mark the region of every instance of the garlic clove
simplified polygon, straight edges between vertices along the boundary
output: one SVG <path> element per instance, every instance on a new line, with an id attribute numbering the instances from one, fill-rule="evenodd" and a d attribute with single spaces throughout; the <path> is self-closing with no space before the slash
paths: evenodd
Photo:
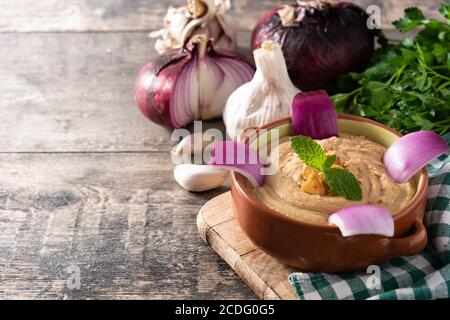
<path id="1" fill-rule="evenodd" d="M 180 164 L 175 167 L 174 171 L 174 175 L 175 179 L 180 186 L 185 189 L 189 191 L 196 192 L 200 192 L 214 189 L 222 185 L 226 181 L 228 174 L 228 170 L 218 168 L 208 165 Z"/>
<path id="2" fill-rule="evenodd" d="M 213 144 L 218 139 L 216 131 L 207 131 L 203 132 L 196 132 L 185 136 L 171 151 L 172 155 L 172 159 L 176 164 L 185 163 L 191 163 L 191 158 L 197 154 L 209 154 Z"/>

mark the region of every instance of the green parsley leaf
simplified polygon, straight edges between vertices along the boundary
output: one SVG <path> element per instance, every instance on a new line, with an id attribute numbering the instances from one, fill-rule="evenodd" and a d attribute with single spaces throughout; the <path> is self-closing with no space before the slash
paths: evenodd
<path id="1" fill-rule="evenodd" d="M 374 107 L 381 108 L 389 100 L 389 96 L 385 95 L 384 93 L 387 88 L 387 84 L 376 81 L 370 81 L 367 85 L 367 89 L 371 90 L 370 91 L 370 102 Z"/>
<path id="2" fill-rule="evenodd" d="M 331 168 L 324 171 L 325 181 L 331 189 L 339 195 L 343 197 L 348 200 L 354 201 L 358 201 L 362 200 L 362 191 L 358 181 L 354 175 L 350 172 L 346 170 L 337 168 Z"/>
<path id="3" fill-rule="evenodd" d="M 297 154 L 302 161 L 307 165 L 312 167 L 318 170 L 322 170 L 322 166 L 326 160 L 326 155 L 324 151 L 320 145 L 312 139 L 306 136 L 299 135 L 297 136 L 291 137 L 291 145 L 293 149 Z"/>
<path id="4" fill-rule="evenodd" d="M 443 46 L 439 43 L 435 43 L 433 47 L 433 51 L 432 52 L 433 54 L 436 58 L 439 63 L 443 63 L 447 58 L 448 48 L 447 48 Z"/>
<path id="5" fill-rule="evenodd" d="M 418 127 L 419 126 L 425 130 L 432 130 L 433 128 L 433 123 L 432 123 L 428 120 L 423 118 L 418 115 L 413 115 L 411 118 L 415 123 Z"/>
<path id="6" fill-rule="evenodd" d="M 411 37 L 407 37 L 402 41 L 402 45 L 405 47 L 412 47 L 414 45 L 414 41 Z"/>
<path id="7" fill-rule="evenodd" d="M 450 2 L 445 2 L 441 4 L 439 11 L 445 18 L 450 21 Z"/>
<path id="8" fill-rule="evenodd" d="M 337 112 L 343 112 L 343 111 L 345 108 L 345 104 L 347 103 L 349 96 L 349 94 L 337 94 L 332 97 L 333 103 Z"/>
<path id="9" fill-rule="evenodd" d="M 408 32 L 415 28 L 416 27 L 422 24 L 425 19 L 424 15 L 423 14 L 420 9 L 416 7 L 411 7 L 413 8 L 406 8 L 404 17 L 393 22 L 394 25 L 399 31 L 404 32 Z"/>

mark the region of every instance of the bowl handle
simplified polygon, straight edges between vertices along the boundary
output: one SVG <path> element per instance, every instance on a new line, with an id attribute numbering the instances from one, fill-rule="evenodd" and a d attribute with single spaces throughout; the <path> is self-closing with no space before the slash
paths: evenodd
<path id="1" fill-rule="evenodd" d="M 401 238 L 396 238 L 378 237 L 370 241 L 361 241 L 360 237 L 364 237 L 364 235 L 348 237 L 347 240 L 351 242 L 360 252 L 370 256 L 388 259 L 399 256 L 409 256 L 417 254 L 425 248 L 427 241 L 427 233 L 424 225 L 421 220 L 416 220 L 412 228 L 414 230 L 412 234 Z"/>
<path id="2" fill-rule="evenodd" d="M 391 249 L 394 256 L 410 256 L 418 253 L 424 249 L 427 243 L 427 233 L 424 225 L 421 218 L 420 220 L 416 220 L 413 227 L 414 231 L 412 234 L 402 238 L 395 239 L 391 239 Z"/>

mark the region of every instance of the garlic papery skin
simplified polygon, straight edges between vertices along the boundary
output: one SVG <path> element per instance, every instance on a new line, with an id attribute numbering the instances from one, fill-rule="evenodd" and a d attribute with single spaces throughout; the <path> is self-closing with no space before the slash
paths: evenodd
<path id="1" fill-rule="evenodd" d="M 208 165 L 180 164 L 175 167 L 174 172 L 174 177 L 178 184 L 183 188 L 189 191 L 194 192 L 200 192 L 214 189 L 222 185 L 226 181 L 228 174 L 228 170 L 212 167 L 214 166 Z"/>
<path id="2" fill-rule="evenodd" d="M 155 44 L 155 49 L 161 54 L 171 49 L 180 48 L 194 36 L 199 34 L 203 34 L 210 38 L 214 39 L 215 47 L 231 50 L 236 48 L 237 31 L 233 19 L 224 13 L 231 8 L 230 0 L 187 0 L 187 6 L 176 7 L 170 6 L 164 19 L 164 28 L 156 32 L 149 33 L 151 38 L 158 38 Z"/>
<path id="3" fill-rule="evenodd" d="M 227 133 L 232 140 L 243 141 L 244 137 L 244 129 L 251 127 L 258 127 L 278 119 L 291 115 L 292 103 L 294 96 L 301 91 L 294 86 L 289 77 L 285 61 L 280 46 L 276 43 L 271 41 L 267 41 L 262 44 L 261 48 L 254 50 L 254 56 L 257 69 L 253 78 L 250 82 L 244 84 L 235 90 L 228 99 L 223 114 L 223 119 L 226 126 Z"/>

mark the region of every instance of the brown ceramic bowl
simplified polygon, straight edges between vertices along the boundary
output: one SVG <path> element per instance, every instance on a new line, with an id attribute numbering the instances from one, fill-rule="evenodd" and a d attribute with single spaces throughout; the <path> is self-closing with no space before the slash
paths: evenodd
<path id="1" fill-rule="evenodd" d="M 370 265 L 379 264 L 397 256 L 407 256 L 416 254 L 426 247 L 427 235 L 423 223 L 423 217 L 426 204 L 426 197 L 428 186 L 428 171 L 424 169 L 413 178 L 417 187 L 415 196 L 407 206 L 394 215 L 395 234 L 392 238 L 375 235 L 362 235 L 347 237 L 343 237 L 338 227 L 331 225 L 322 225 L 304 222 L 271 209 L 258 201 L 251 191 L 252 186 L 244 177 L 237 173 L 231 174 L 231 188 L 234 212 L 242 229 L 254 244 L 268 254 L 289 265 L 311 272 L 328 272 L 333 273 L 358 271 L 366 269 Z M 339 127 L 342 132 L 364 135 L 370 139 L 386 146 L 391 144 L 402 135 L 390 128 L 374 121 L 356 116 L 339 114 Z M 280 137 L 292 135 L 292 128 L 288 117 L 261 127 L 260 129 L 271 129 L 278 128 Z M 249 142 L 251 146 L 266 133 L 259 130 L 255 139 Z"/>

